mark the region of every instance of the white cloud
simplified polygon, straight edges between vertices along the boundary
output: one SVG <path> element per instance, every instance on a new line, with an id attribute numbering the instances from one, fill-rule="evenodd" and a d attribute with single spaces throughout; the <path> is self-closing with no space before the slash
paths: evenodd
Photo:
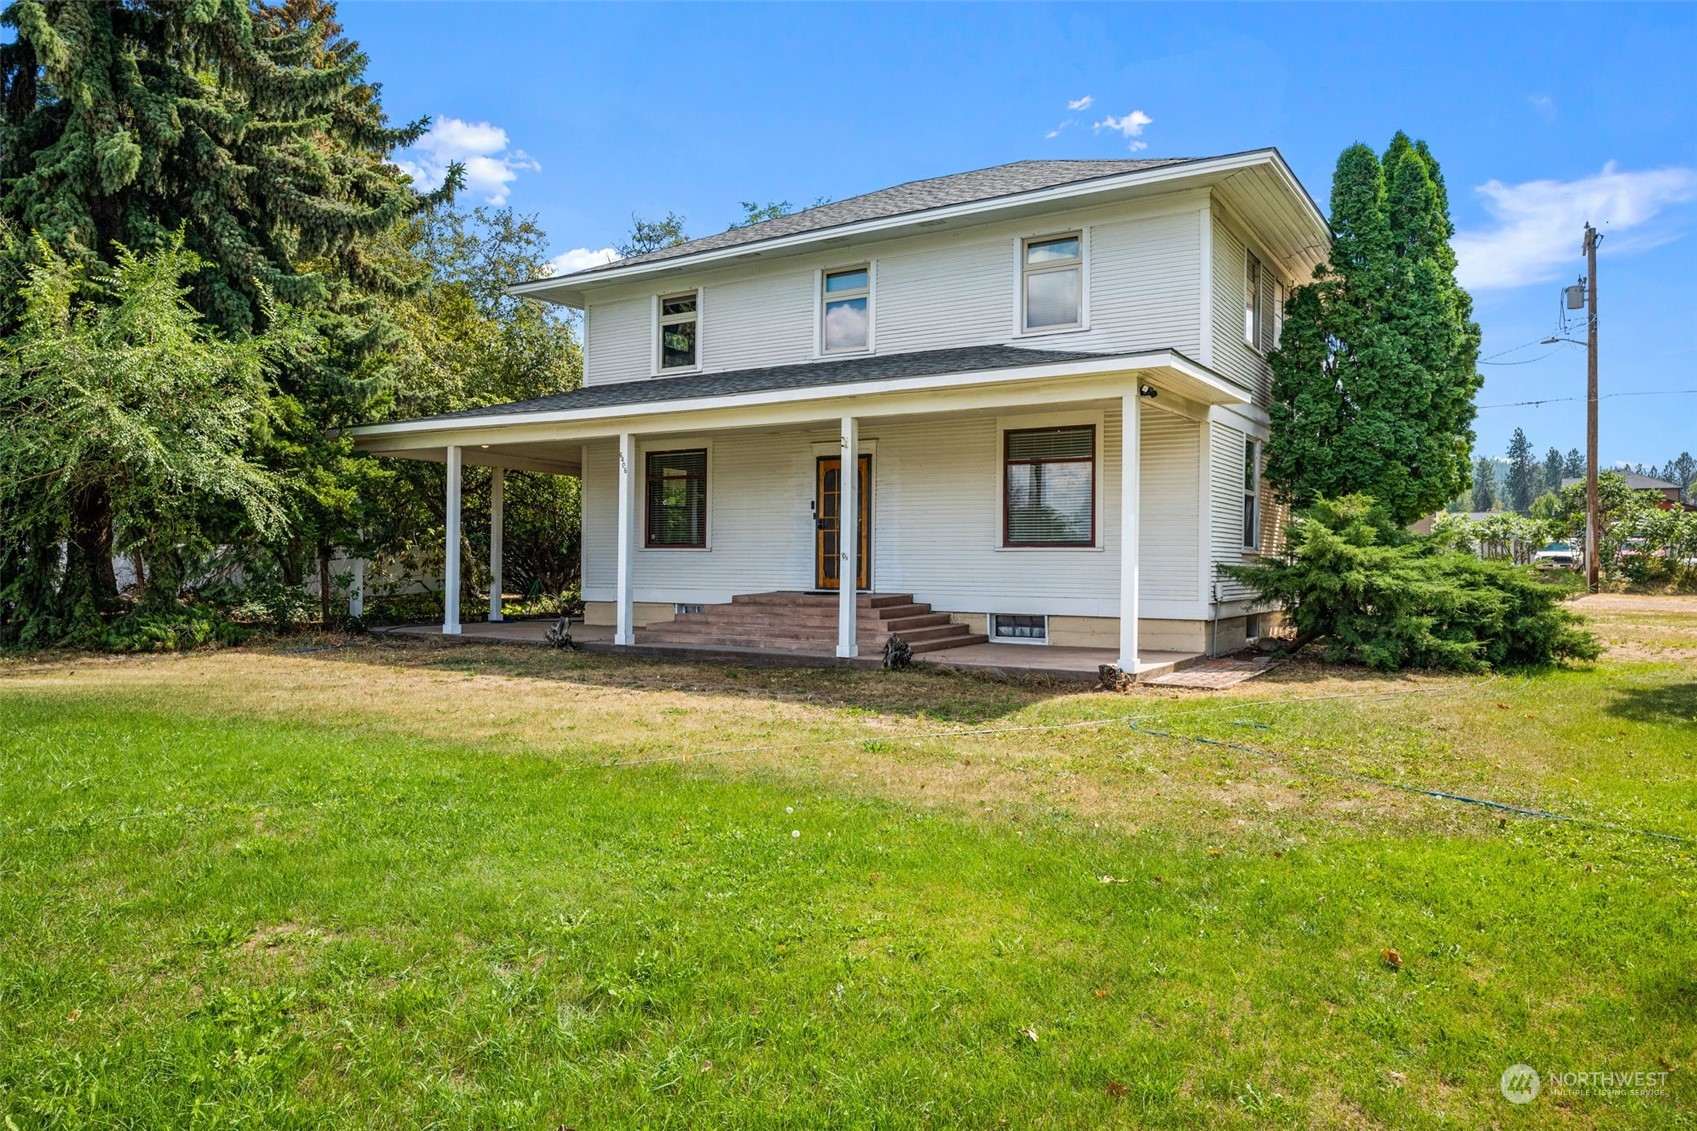
<path id="1" fill-rule="evenodd" d="M 500 205 L 506 203 L 510 185 L 522 171 L 539 171 L 540 165 L 520 149 L 509 150 L 510 141 L 505 130 L 488 122 L 471 123 L 448 116 L 437 116 L 428 131 L 411 147 L 396 157 L 396 164 L 411 176 L 419 190 L 429 191 L 443 184 L 450 164 L 464 163 L 466 175 L 465 191 L 482 203 Z"/>
<path id="2" fill-rule="evenodd" d="M 1527 96 L 1527 101 L 1537 112 L 1548 120 L 1553 120 L 1557 113 L 1557 106 L 1553 99 L 1546 95 L 1536 94 Z"/>
<path id="3" fill-rule="evenodd" d="M 1641 230 L 1630 236 L 1625 234 L 1655 219 L 1667 206 L 1697 199 L 1697 174 L 1690 169 L 1674 167 L 1638 172 L 1620 172 L 1612 161 L 1598 174 L 1572 181 L 1537 180 L 1509 186 L 1493 179 L 1475 190 L 1497 225 L 1493 229 L 1458 233 L 1452 242 L 1458 258 L 1458 279 L 1471 290 L 1509 288 L 1553 280 L 1579 271 L 1582 228 L 1588 220 L 1613 241 L 1604 243 L 1606 250 L 1619 251 L 1654 246 L 1675 237 L 1669 230 Z"/>
<path id="4" fill-rule="evenodd" d="M 1076 120 L 1072 119 L 1068 119 L 1060 123 L 1045 134 L 1045 139 L 1052 139 L 1058 136 L 1066 129 L 1076 124 Z"/>
<path id="5" fill-rule="evenodd" d="M 615 249 L 609 247 L 600 249 L 575 248 L 554 257 L 547 263 L 549 277 L 571 273 L 610 262 L 619 258 Z"/>
<path id="6" fill-rule="evenodd" d="M 1068 110 L 1075 112 L 1086 110 L 1093 104 L 1093 96 L 1086 95 L 1078 99 L 1068 101 L 1067 106 Z"/>
<path id="7" fill-rule="evenodd" d="M 1129 114 L 1119 118 L 1109 115 L 1104 120 L 1094 124 L 1093 129 L 1098 132 L 1105 129 L 1117 132 L 1130 141 L 1129 148 L 1134 152 L 1147 148 L 1147 143 L 1135 139 L 1143 133 L 1144 128 L 1152 123 L 1153 119 L 1137 108 Z"/>

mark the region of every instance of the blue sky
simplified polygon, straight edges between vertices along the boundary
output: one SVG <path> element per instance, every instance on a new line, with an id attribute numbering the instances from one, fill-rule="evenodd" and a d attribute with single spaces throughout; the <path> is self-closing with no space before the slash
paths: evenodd
<path id="1" fill-rule="evenodd" d="M 365 47 L 393 118 L 435 117 L 436 132 L 407 159 L 426 177 L 449 158 L 472 161 L 472 202 L 501 201 L 539 217 L 563 263 L 580 261 L 620 241 L 637 215 L 685 214 L 692 235 L 716 232 L 740 215 L 738 201 L 838 199 L 908 180 L 1023 159 L 1127 156 L 1203 155 L 1277 145 L 1324 209 L 1337 152 L 1359 139 L 1382 149 L 1397 128 L 1428 140 L 1443 165 L 1485 350 L 1487 379 L 1480 405 L 1584 395 L 1584 352 L 1573 346 L 1521 348 L 1558 330 L 1557 288 L 1581 274 L 1580 227 L 1589 218 L 1605 232 L 1600 277 L 1604 393 L 1697 388 L 1697 5 L 1226 6 L 568 5 L 346 2 L 342 22 Z M 1697 446 L 1697 396 L 1618 396 L 1602 402 L 1602 460 L 1657 463 Z M 1517 423 L 1539 448 L 1584 446 L 1583 399 L 1480 412 L 1479 449 L 1500 455 Z"/>

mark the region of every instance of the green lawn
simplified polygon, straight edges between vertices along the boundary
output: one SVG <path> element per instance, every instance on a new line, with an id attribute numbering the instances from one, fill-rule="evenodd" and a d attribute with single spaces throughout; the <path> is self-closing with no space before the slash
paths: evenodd
<path id="1" fill-rule="evenodd" d="M 199 1127 L 1692 1127 L 1697 1063 L 1697 608 L 1597 611 L 1615 650 L 1596 668 L 1493 679 L 1341 675 L 1298 664 L 1228 694 L 1114 696 L 929 673 L 726 671 L 517 650 L 362 644 L 305 653 L 300 644 L 166 658 L 54 657 L 0 661 L 0 1109 L 8 1127 Z M 1663 1087 L 1595 1097 L 1560 1087 L 1553 1072 L 1666 1072 Z M 1371 785 L 1362 776 L 1557 811 L 1597 824 L 1543 821 Z M 1546 1074 L 1543 1095 L 1523 1107 L 1503 1101 L 1498 1076 L 1517 1061 Z M 1141 726 L 1255 747 L 1254 751 L 1153 737 L 1127 725 Z"/>

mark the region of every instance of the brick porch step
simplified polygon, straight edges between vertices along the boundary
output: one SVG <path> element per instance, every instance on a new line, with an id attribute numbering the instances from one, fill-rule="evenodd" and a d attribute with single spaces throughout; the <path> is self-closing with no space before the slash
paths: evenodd
<path id="1" fill-rule="evenodd" d="M 680 614 L 672 621 L 639 630 L 639 644 L 681 644 L 807 652 L 832 652 L 836 646 L 839 597 L 834 593 L 775 592 L 734 595 L 730 603 L 706 606 L 699 612 Z M 969 626 L 951 623 L 948 614 L 933 612 L 927 603 L 914 602 L 911 594 L 861 594 L 857 596 L 857 644 L 863 655 L 881 652 L 892 635 L 900 635 L 917 654 L 987 641 L 987 636 L 972 633 Z"/>

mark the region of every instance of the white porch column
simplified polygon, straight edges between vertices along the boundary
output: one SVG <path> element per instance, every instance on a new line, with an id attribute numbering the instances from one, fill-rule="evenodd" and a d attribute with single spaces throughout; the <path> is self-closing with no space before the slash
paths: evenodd
<path id="1" fill-rule="evenodd" d="M 461 563 L 460 555 L 461 525 L 462 452 L 459 446 L 451 445 L 446 448 L 446 516 L 444 576 L 443 580 L 444 617 L 442 631 L 444 635 L 458 635 L 461 631 L 459 603 Z"/>
<path id="2" fill-rule="evenodd" d="M 636 443 L 633 433 L 624 432 L 619 437 L 617 565 L 615 645 L 634 645 L 633 562 L 633 540 L 635 535 Z"/>
<path id="3" fill-rule="evenodd" d="M 1132 391 L 1122 397 L 1121 492 L 1120 521 L 1120 622 L 1118 667 L 1130 676 L 1138 671 L 1139 562 L 1140 470 L 1140 395 L 1136 383 Z"/>
<path id="4" fill-rule="evenodd" d="M 493 468 L 491 474 L 490 569 L 491 573 L 488 621 L 498 622 L 503 620 L 502 603 L 502 589 L 504 521 L 504 471 L 500 468 Z"/>
<path id="5" fill-rule="evenodd" d="M 352 576 L 349 592 L 349 617 L 363 618 L 364 612 L 365 582 L 366 562 L 364 558 L 356 558 L 351 561 Z"/>
<path id="6" fill-rule="evenodd" d="M 838 545 L 840 561 L 838 572 L 839 590 L 839 613 L 837 657 L 850 658 L 858 655 L 857 630 L 857 556 L 860 539 L 858 465 L 859 431 L 857 418 L 845 414 L 841 420 L 841 447 Z"/>

